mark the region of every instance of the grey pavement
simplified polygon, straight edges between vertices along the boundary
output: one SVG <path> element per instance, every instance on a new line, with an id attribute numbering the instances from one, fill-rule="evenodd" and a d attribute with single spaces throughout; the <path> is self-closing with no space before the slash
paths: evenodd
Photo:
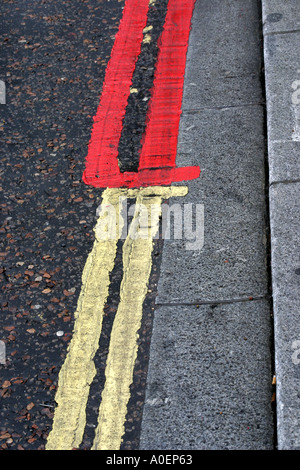
<path id="1" fill-rule="evenodd" d="M 263 17 L 265 76 L 267 105 L 267 124 L 268 142 L 271 243 L 271 252 L 275 346 L 275 367 L 277 383 L 277 422 L 278 450 L 300 450 L 300 324 L 299 320 L 300 306 L 299 294 L 300 288 L 300 261 L 299 250 L 300 228 L 300 167 L 299 163 L 300 135 L 300 6 L 297 0 L 282 2 L 278 0 L 263 0 Z"/>
<path id="2" fill-rule="evenodd" d="M 196 243 L 193 249 L 188 249 L 186 238 L 165 240 L 151 346 L 146 399 L 144 407 L 140 449 L 253 450 L 273 450 L 276 444 L 276 427 L 272 404 L 273 357 L 272 304 L 269 288 L 268 251 L 268 210 L 267 199 L 265 113 L 262 68 L 261 12 L 257 0 L 197 0 L 195 8 L 188 52 L 177 160 L 178 166 L 197 164 L 201 167 L 200 179 L 188 183 L 189 193 L 184 199 L 177 198 L 170 201 L 170 207 L 179 203 L 183 213 L 188 202 L 194 205 L 194 226 L 196 231 L 202 219 L 197 217 L 196 206 L 204 207 L 204 243 Z"/>
<path id="3" fill-rule="evenodd" d="M 298 161 L 300 141 L 300 6 L 298 0 L 223 0 L 197 0 L 194 13 L 188 53 L 177 161 L 178 166 L 197 164 L 201 167 L 200 179 L 188 183 L 189 192 L 185 199 L 172 199 L 170 203 L 181 207 L 183 214 L 187 203 L 204 208 L 204 239 L 189 250 L 185 238 L 165 240 L 154 322 L 147 387 L 140 443 L 140 449 L 271 450 L 300 449 L 300 260 L 299 256 L 300 220 L 300 167 Z M 202 222 L 194 210 L 194 228 Z M 274 401 L 274 377 L 276 377 L 276 401 Z"/>

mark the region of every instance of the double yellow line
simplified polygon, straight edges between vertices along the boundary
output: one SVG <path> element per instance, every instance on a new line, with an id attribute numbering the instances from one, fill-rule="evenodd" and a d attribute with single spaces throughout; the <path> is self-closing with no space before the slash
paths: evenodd
<path id="1" fill-rule="evenodd" d="M 138 349 L 138 331 L 141 325 L 143 306 L 152 264 L 153 239 L 159 228 L 162 200 L 175 196 L 185 196 L 189 190 L 185 187 L 174 186 L 133 189 L 108 188 L 103 192 L 100 213 L 95 229 L 95 239 L 93 248 L 87 259 L 82 276 L 82 287 L 75 315 L 74 329 L 66 359 L 59 373 L 58 389 L 55 398 L 57 405 L 54 416 L 53 425 L 46 444 L 46 450 L 69 450 L 80 447 L 86 424 L 86 409 L 90 387 L 96 372 L 93 358 L 98 349 L 104 313 L 104 307 L 108 297 L 110 281 L 110 274 L 114 266 L 119 236 L 122 232 L 124 224 L 120 202 L 125 198 L 136 199 L 135 212 L 123 248 L 123 277 L 120 290 L 120 300 L 112 329 L 105 373 L 106 380 L 102 393 L 97 425 L 92 450 L 119 450 L 124 432 L 128 401 L 130 397 L 130 386 L 133 380 L 133 371 Z M 108 208 L 112 208 L 116 217 L 110 217 Z M 146 208 L 146 216 L 139 211 L 141 207 Z M 151 221 L 147 218 L 151 211 Z"/>

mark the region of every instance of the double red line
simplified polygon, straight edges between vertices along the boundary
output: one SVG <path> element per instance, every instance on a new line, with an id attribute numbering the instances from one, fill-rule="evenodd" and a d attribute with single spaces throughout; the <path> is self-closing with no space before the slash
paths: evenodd
<path id="1" fill-rule="evenodd" d="M 118 147 L 131 86 L 133 74 L 144 36 L 143 31 L 146 26 L 149 0 L 127 0 L 118 32 L 116 36 L 106 74 L 99 106 L 94 120 L 83 179 L 85 183 L 97 187 L 135 187 L 161 185 L 169 185 L 173 182 L 195 179 L 201 174 L 198 166 L 176 168 L 177 143 L 182 100 L 187 48 L 195 0 L 169 0 L 163 32 L 159 40 L 159 50 L 151 97 L 149 101 L 145 132 L 142 138 L 138 172 L 120 172 L 118 164 Z"/>

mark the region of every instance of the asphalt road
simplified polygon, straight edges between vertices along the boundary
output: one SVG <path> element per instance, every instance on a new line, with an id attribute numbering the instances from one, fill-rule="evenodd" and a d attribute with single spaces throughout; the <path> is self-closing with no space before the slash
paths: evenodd
<path id="1" fill-rule="evenodd" d="M 74 324 L 74 314 L 81 285 L 82 270 L 93 242 L 97 208 L 101 201 L 102 190 L 89 187 L 81 181 L 94 116 L 98 105 L 107 64 L 122 13 L 125 0 L 46 1 L 5 1 L 1 3 L 2 27 L 1 79 L 6 83 L 6 104 L 1 106 L 1 295 L 0 338 L 6 345 L 6 364 L 1 364 L 0 381 L 1 404 L 0 419 L 0 448 L 9 450 L 22 449 L 28 450 L 43 449 L 52 424 L 59 369 L 65 359 Z M 106 308 L 100 348 L 95 358 L 98 373 L 92 385 L 87 410 L 87 425 L 81 448 L 90 448 L 93 436 L 104 376 L 109 334 L 118 299 L 122 268 L 119 250 L 115 269 L 111 276 L 110 297 Z M 146 301 L 141 341 L 142 347 L 137 364 L 123 447 L 133 449 L 138 447 L 138 434 L 142 408 L 153 298 L 155 285 Z M 152 283 L 156 284 L 160 249 L 158 243 L 154 255 Z"/>

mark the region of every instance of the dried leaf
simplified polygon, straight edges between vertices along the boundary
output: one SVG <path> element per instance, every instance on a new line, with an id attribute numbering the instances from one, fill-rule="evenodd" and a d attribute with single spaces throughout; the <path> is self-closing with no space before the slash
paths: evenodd
<path id="1" fill-rule="evenodd" d="M 31 329 L 27 329 L 26 331 L 31 334 L 35 333 L 36 330 L 33 328 L 29 328 Z"/>
<path id="2" fill-rule="evenodd" d="M 7 380 L 3 382 L 2 387 L 3 388 L 7 388 L 11 386 L 11 382 Z"/>

